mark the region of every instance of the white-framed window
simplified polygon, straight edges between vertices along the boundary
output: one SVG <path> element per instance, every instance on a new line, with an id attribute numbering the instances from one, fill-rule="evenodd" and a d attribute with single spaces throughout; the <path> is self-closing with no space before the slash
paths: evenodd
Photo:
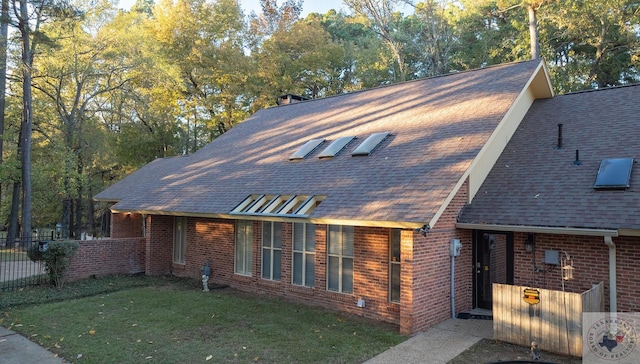
<path id="1" fill-rule="evenodd" d="M 252 261 L 253 239 L 253 222 L 246 220 L 236 220 L 235 243 L 235 273 L 237 274 L 251 276 L 252 272 Z"/>
<path id="2" fill-rule="evenodd" d="M 174 220 L 173 248 L 173 263 L 181 264 L 185 264 L 186 260 L 186 244 L 187 236 L 186 232 L 187 228 L 187 217 L 175 217 Z"/>
<path id="3" fill-rule="evenodd" d="M 293 241 L 292 284 L 309 287 L 314 287 L 315 273 L 315 224 L 293 223 Z"/>
<path id="4" fill-rule="evenodd" d="M 262 278 L 276 281 L 280 281 L 281 277 L 282 236 L 282 222 L 263 222 L 262 227 Z"/>
<path id="5" fill-rule="evenodd" d="M 401 245 L 401 229 L 391 229 L 389 237 L 389 302 L 400 302 L 400 289 L 401 265 L 400 261 Z"/>
<path id="6" fill-rule="evenodd" d="M 354 226 L 345 226 L 331 225 L 328 227 L 327 256 L 327 290 L 343 293 L 353 293 L 353 274 L 354 234 Z"/>

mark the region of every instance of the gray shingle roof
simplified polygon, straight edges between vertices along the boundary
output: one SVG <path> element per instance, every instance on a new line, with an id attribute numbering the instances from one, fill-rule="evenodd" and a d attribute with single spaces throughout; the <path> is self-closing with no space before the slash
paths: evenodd
<path id="1" fill-rule="evenodd" d="M 174 163 L 161 163 L 150 175 L 142 169 L 97 196 L 102 199 L 118 200 L 114 210 L 215 216 L 227 214 L 250 194 L 283 194 L 322 195 L 327 197 L 310 215 L 310 219 L 401 222 L 401 226 L 423 224 L 433 217 L 538 67 L 541 61 L 526 61 L 410 82 L 261 110 L 191 156 Z M 368 157 L 352 157 L 351 153 L 366 137 L 377 132 L 391 132 L 390 136 Z M 350 135 L 358 137 L 333 159 L 317 159 L 322 148 L 338 137 Z M 288 159 L 304 143 L 313 138 L 327 138 L 327 143 L 303 160 L 293 162 Z M 127 186 L 143 184 L 126 192 Z"/>
<path id="2" fill-rule="evenodd" d="M 631 187 L 626 190 L 597 190 L 593 188 L 600 162 L 604 158 L 627 157 L 640 159 L 640 85 L 570 94 L 535 102 L 500 157 L 471 204 L 464 209 L 459 221 L 465 223 L 600 229 L 640 229 L 640 171 L 636 161 L 631 178 Z M 563 124 L 563 148 L 557 148 L 559 122 Z M 580 165 L 574 165 L 575 150 L 579 150 Z"/>

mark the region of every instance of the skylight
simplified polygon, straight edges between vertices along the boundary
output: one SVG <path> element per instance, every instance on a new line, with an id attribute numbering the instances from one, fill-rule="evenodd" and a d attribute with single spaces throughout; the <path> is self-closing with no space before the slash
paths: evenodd
<path id="1" fill-rule="evenodd" d="M 333 142 L 325 149 L 321 153 L 317 158 L 330 158 L 335 157 L 335 155 L 341 151 L 349 142 L 355 138 L 354 136 L 348 136 L 344 137 L 340 137 Z"/>
<path id="2" fill-rule="evenodd" d="M 630 187 L 630 179 L 633 163 L 634 162 L 633 158 L 610 158 L 602 160 L 598 171 L 594 188 L 597 189 L 609 189 L 626 188 Z"/>
<path id="3" fill-rule="evenodd" d="M 381 133 L 375 133 L 371 135 L 366 139 L 353 151 L 352 156 L 366 156 L 370 154 L 375 147 L 376 147 L 384 140 L 389 136 L 390 132 L 383 132 Z"/>
<path id="4" fill-rule="evenodd" d="M 310 140 L 301 147 L 293 154 L 288 158 L 291 160 L 301 160 L 303 159 L 312 152 L 326 140 L 321 138 L 319 139 L 314 139 Z"/>
<path id="5" fill-rule="evenodd" d="M 321 196 L 309 195 L 262 195 L 254 194 L 247 197 L 230 212 L 232 214 L 244 215 L 263 216 L 307 217 L 319 204 L 325 198 Z"/>

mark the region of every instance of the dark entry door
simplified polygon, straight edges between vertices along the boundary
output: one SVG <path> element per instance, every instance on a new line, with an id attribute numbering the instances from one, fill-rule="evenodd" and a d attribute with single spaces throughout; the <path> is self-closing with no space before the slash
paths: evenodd
<path id="1" fill-rule="evenodd" d="M 474 258 L 474 307 L 488 309 L 492 309 L 492 283 L 513 284 L 513 233 L 482 231 L 475 231 L 474 236 L 473 252 Z"/>

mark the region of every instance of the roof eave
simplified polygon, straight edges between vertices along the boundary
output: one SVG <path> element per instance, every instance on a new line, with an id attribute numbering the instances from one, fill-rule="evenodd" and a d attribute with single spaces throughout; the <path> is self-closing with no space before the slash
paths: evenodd
<path id="1" fill-rule="evenodd" d="M 111 208 L 112 213 L 125 213 L 147 215 L 182 216 L 218 219 L 239 220 L 273 221 L 280 222 L 305 223 L 309 223 L 321 225 L 345 225 L 369 227 L 396 228 L 416 229 L 424 226 L 425 222 L 403 221 L 390 221 L 355 219 L 351 219 L 328 217 L 311 217 L 307 216 L 301 217 L 295 217 L 288 215 L 279 216 L 272 214 L 260 215 L 260 214 L 216 213 L 204 213 L 156 210 L 145 210 L 125 209 Z"/>

